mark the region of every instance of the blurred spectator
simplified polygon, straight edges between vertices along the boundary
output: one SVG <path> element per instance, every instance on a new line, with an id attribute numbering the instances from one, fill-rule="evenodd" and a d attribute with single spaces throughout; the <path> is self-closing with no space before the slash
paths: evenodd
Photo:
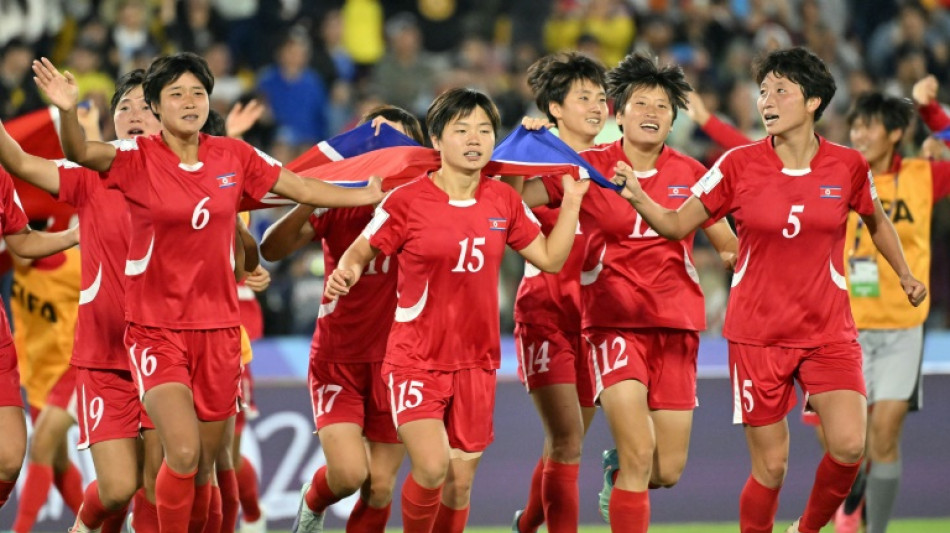
<path id="1" fill-rule="evenodd" d="M 218 34 L 221 24 L 211 7 L 210 0 L 178 0 L 174 2 L 175 8 L 174 18 L 165 28 L 165 34 L 173 47 L 178 51 L 190 51 L 202 54 L 216 42 L 222 36 Z"/>
<path id="2" fill-rule="evenodd" d="M 901 6 L 897 17 L 883 24 L 875 30 L 868 43 L 866 56 L 869 71 L 880 78 L 894 76 L 897 72 L 901 53 L 907 55 L 909 50 L 913 49 L 923 54 L 926 63 L 925 68 L 947 79 L 947 35 L 940 31 L 936 25 L 928 24 L 928 12 L 918 1 L 907 0 Z"/>
<path id="3" fill-rule="evenodd" d="M 231 50 L 232 58 L 237 66 L 245 66 L 255 69 L 267 63 L 270 59 L 267 53 L 268 48 L 262 45 L 262 36 L 267 36 L 266 28 L 258 27 L 256 17 L 259 7 L 258 0 L 211 0 L 213 8 L 226 24 L 227 30 L 226 40 Z"/>
<path id="4" fill-rule="evenodd" d="M 266 99 L 277 126 L 277 141 L 287 147 L 295 155 L 327 137 L 328 132 L 326 115 L 328 103 L 327 90 L 319 76 L 310 66 L 310 46 L 305 35 L 298 31 L 292 31 L 290 36 L 281 44 L 276 53 L 276 64 L 267 67 L 259 74 L 258 89 Z"/>
<path id="5" fill-rule="evenodd" d="M 450 52 L 458 47 L 462 38 L 467 35 L 477 33 L 486 37 L 491 35 L 492 31 L 491 25 L 485 28 L 479 26 L 479 20 L 486 18 L 493 20 L 499 0 L 465 0 L 443 1 L 389 0 L 382 2 L 388 19 L 403 13 L 410 13 L 415 16 L 422 40 L 422 48 L 431 53 L 441 54 Z"/>
<path id="6" fill-rule="evenodd" d="M 383 56 L 385 51 L 385 43 L 383 37 L 383 9 L 378 0 L 347 0 L 341 11 L 343 22 L 343 44 L 349 54 L 357 64 L 366 65 L 376 64 Z"/>
<path id="7" fill-rule="evenodd" d="M 211 106 L 222 115 L 226 116 L 233 103 L 237 101 L 252 85 L 251 81 L 234 74 L 229 46 L 222 42 L 211 44 L 203 54 L 215 81 L 214 89 L 211 98 Z"/>
<path id="8" fill-rule="evenodd" d="M 372 78 L 373 91 L 384 95 L 388 103 L 401 107 L 419 116 L 423 117 L 433 97 L 434 67 L 432 60 L 421 48 L 421 35 L 416 17 L 409 13 L 401 13 L 387 21 L 385 29 L 389 48 L 387 53 L 375 66 Z"/>
<path id="9" fill-rule="evenodd" d="M 578 39 L 585 34 L 595 37 L 600 46 L 600 59 L 607 68 L 612 68 L 627 54 L 634 39 L 636 29 L 632 15 L 622 0 L 590 0 L 583 4 L 561 0 L 557 5 L 553 17 L 547 21 L 544 32 L 546 49 L 551 52 L 576 48 Z"/>
<path id="10" fill-rule="evenodd" d="M 313 56 L 311 61 L 314 68 L 320 75 L 327 87 L 331 86 L 338 80 L 348 83 L 352 83 L 356 80 L 357 70 L 356 64 L 349 52 L 344 45 L 344 27 L 342 14 L 340 10 L 330 10 L 325 13 L 318 27 Z"/>
<path id="11" fill-rule="evenodd" d="M 160 53 L 160 47 L 150 31 L 151 13 L 146 0 L 122 0 L 118 3 L 115 15 L 115 25 L 112 30 L 112 38 L 117 54 L 117 60 L 118 72 L 122 73 L 127 72 L 135 68 L 137 58 L 144 55 L 152 57 Z"/>
<path id="12" fill-rule="evenodd" d="M 60 1 L 38 0 L 2 0 L 0 4 L 0 48 L 6 47 L 9 42 L 16 40 L 33 45 L 39 44 L 41 48 L 35 51 L 45 55 L 49 47 L 47 42 L 43 42 L 60 30 L 63 24 L 63 16 L 62 7 Z"/>
<path id="13" fill-rule="evenodd" d="M 32 78 L 31 63 L 34 57 L 34 53 L 31 47 L 21 40 L 15 39 L 8 42 L 0 51 L 0 96 L 0 120 L 6 120 L 31 111 L 46 107 Z"/>
<path id="14" fill-rule="evenodd" d="M 79 97 L 81 101 L 92 101 L 98 110 L 110 109 L 110 102 L 115 91 L 114 77 L 102 70 L 102 62 L 103 54 L 94 44 L 81 41 L 73 48 L 65 68 L 75 76 L 79 91 Z M 108 129 L 107 135 L 112 134 L 114 125 Z M 111 119 L 106 122 L 112 123 Z"/>

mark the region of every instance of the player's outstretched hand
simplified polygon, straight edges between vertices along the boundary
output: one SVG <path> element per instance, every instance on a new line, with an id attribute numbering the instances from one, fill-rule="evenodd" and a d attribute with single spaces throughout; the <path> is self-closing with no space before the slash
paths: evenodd
<path id="1" fill-rule="evenodd" d="M 700 127 L 704 126 L 710 118 L 710 114 L 703 101 L 701 96 L 694 91 L 688 92 L 688 102 L 686 111 L 689 118 L 699 125 Z"/>
<path id="2" fill-rule="evenodd" d="M 927 290 L 923 283 L 916 279 L 910 274 L 906 274 L 901 276 L 900 280 L 902 287 L 907 295 L 910 302 L 915 308 L 923 302 L 927 295 Z"/>
<path id="3" fill-rule="evenodd" d="M 324 293 L 327 298 L 334 300 L 348 293 L 353 283 L 353 272 L 343 269 L 335 269 L 327 279 L 325 293 Z"/>
<path id="4" fill-rule="evenodd" d="M 642 190 L 632 168 L 626 162 L 620 161 L 615 165 L 615 175 L 610 179 L 614 184 L 624 187 L 618 192 L 622 197 L 629 200 Z"/>
<path id="5" fill-rule="evenodd" d="M 366 189 L 370 192 L 375 196 L 375 200 L 370 203 L 375 204 L 380 202 L 385 197 L 385 193 L 382 190 L 382 180 L 379 176 L 373 175 L 368 178 Z"/>
<path id="6" fill-rule="evenodd" d="M 915 83 L 912 89 L 912 97 L 916 104 L 920 106 L 926 106 L 936 99 L 939 86 L 939 83 L 934 75 L 928 75 Z"/>
<path id="7" fill-rule="evenodd" d="M 719 253 L 722 264 L 724 268 L 730 271 L 734 271 L 737 261 L 737 254 L 733 252 L 725 251 Z"/>
<path id="8" fill-rule="evenodd" d="M 35 75 L 33 80 L 50 101 L 62 111 L 70 111 L 75 108 L 79 100 L 79 90 L 76 80 L 70 72 L 60 73 L 48 59 L 44 57 L 39 60 L 33 60 L 32 67 Z"/>
<path id="9" fill-rule="evenodd" d="M 262 292 L 268 287 L 271 281 L 271 277 L 268 271 L 259 264 L 254 270 L 247 275 L 244 281 L 246 286 L 255 292 Z"/>
<path id="10" fill-rule="evenodd" d="M 587 192 L 589 190 L 590 180 L 588 179 L 575 180 L 570 174 L 564 174 L 562 177 L 562 186 L 566 197 L 569 196 L 575 199 L 579 202 Z"/>
<path id="11" fill-rule="evenodd" d="M 244 104 L 237 102 L 233 105 L 228 114 L 225 121 L 226 136 L 234 138 L 241 138 L 257 121 L 263 113 L 265 108 L 257 99 L 253 99 Z"/>
<path id="12" fill-rule="evenodd" d="M 540 130 L 543 128 L 547 128 L 549 129 L 555 126 L 546 118 L 528 117 L 524 117 L 521 122 L 522 126 L 529 130 L 535 131 Z"/>

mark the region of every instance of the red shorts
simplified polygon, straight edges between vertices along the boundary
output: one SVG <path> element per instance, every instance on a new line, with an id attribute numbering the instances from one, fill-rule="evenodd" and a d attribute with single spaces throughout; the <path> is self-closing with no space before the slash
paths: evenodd
<path id="1" fill-rule="evenodd" d="M 519 378 L 529 391 L 545 386 L 559 384 L 575 384 L 580 405 L 586 407 L 594 407 L 594 390 L 587 358 L 583 352 L 581 334 L 568 332 L 549 326 L 516 323 L 514 332 L 518 361 L 518 372 Z"/>
<path id="2" fill-rule="evenodd" d="M 641 328 L 631 329 L 609 328 L 585 328 L 584 333 L 595 385 L 595 400 L 604 389 L 625 380 L 637 380 L 648 388 L 648 405 L 651 410 L 693 410 L 696 405 L 696 370 L 699 340 L 699 335 L 696 331 L 661 328 Z"/>
<path id="3" fill-rule="evenodd" d="M 240 407 L 236 415 L 235 428 L 235 435 L 240 435 L 246 425 L 247 421 L 256 419 L 260 414 L 256 406 L 254 395 L 254 382 L 249 365 L 242 365 L 242 368 L 239 393 Z"/>
<path id="4" fill-rule="evenodd" d="M 77 375 L 76 367 L 70 365 L 61 377 L 57 381 L 48 393 L 45 405 L 59 408 L 66 411 L 76 420 L 78 420 L 77 411 L 76 383 Z"/>
<path id="5" fill-rule="evenodd" d="M 10 406 L 23 408 L 24 406 L 21 392 L 17 358 L 14 345 L 11 341 L 7 345 L 0 347 L 0 407 L 8 407 Z"/>
<path id="6" fill-rule="evenodd" d="M 483 452 L 493 440 L 493 416 L 496 382 L 495 370 L 476 368 L 447 372 L 394 366 L 383 362 L 382 371 L 388 387 L 394 423 L 398 426 L 415 420 L 428 419 L 438 419 L 444 422 L 450 447 L 467 452 Z"/>
<path id="7" fill-rule="evenodd" d="M 216 421 L 225 420 L 236 413 L 241 361 L 240 327 L 203 330 L 176 330 L 128 324 L 125 335 L 125 342 L 130 358 L 130 363 L 141 398 L 154 387 L 167 383 L 182 383 L 192 390 L 197 418 L 202 421 Z"/>
<path id="8" fill-rule="evenodd" d="M 138 437 L 142 410 L 136 387 L 130 371 L 76 367 L 76 377 L 77 407 L 80 435 L 77 447 L 81 450 L 100 442 L 118 439 Z"/>
<path id="9" fill-rule="evenodd" d="M 361 426 L 368 441 L 383 443 L 399 443 L 389 403 L 389 397 L 386 385 L 381 376 L 381 362 L 369 363 L 333 363 L 311 359 L 310 364 L 309 381 L 315 424 L 318 430 L 335 423 L 353 423 Z"/>
<path id="10" fill-rule="evenodd" d="M 824 345 L 814 348 L 793 348 L 777 346 L 758 346 L 729 342 L 729 364 L 734 393 L 733 422 L 757 426 L 769 425 L 784 419 L 797 402 L 794 387 L 795 381 L 799 382 L 806 396 L 806 403 L 808 395 L 838 390 L 853 390 L 866 395 L 862 366 L 862 351 L 857 341 Z"/>

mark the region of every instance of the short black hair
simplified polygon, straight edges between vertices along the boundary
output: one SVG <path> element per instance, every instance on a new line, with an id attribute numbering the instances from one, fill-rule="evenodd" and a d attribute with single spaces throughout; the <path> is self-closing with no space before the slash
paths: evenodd
<path id="1" fill-rule="evenodd" d="M 681 67 L 677 65 L 667 65 L 660 68 L 656 61 L 640 53 L 629 54 L 614 68 L 607 72 L 606 77 L 609 96 L 614 99 L 614 106 L 615 112 L 620 112 L 635 91 L 642 88 L 648 88 L 659 87 L 665 91 L 671 103 L 674 121 L 679 108 L 686 109 L 688 100 L 688 94 L 692 89 L 685 76 Z"/>
<path id="2" fill-rule="evenodd" d="M 404 109 L 397 106 L 384 104 L 376 107 L 364 114 L 359 123 L 364 123 L 372 121 L 375 117 L 383 117 L 384 119 L 402 124 L 405 129 L 408 136 L 422 145 L 426 144 L 421 125 L 418 119 L 413 115 Z"/>
<path id="3" fill-rule="evenodd" d="M 214 109 L 209 109 L 209 114 L 207 119 L 200 131 L 208 135 L 215 136 L 226 136 L 226 121 L 224 117 Z"/>
<path id="4" fill-rule="evenodd" d="M 879 120 L 888 133 L 897 130 L 906 131 L 910 124 L 915 112 L 914 104 L 908 99 L 887 95 L 878 91 L 861 93 L 857 98 L 846 118 L 849 126 L 859 119 L 867 123 L 875 119 Z"/>
<path id="5" fill-rule="evenodd" d="M 116 83 L 116 89 L 111 100 L 111 111 L 114 114 L 121 100 L 131 91 L 143 84 L 145 77 L 145 71 L 142 69 L 135 69 L 121 76 Z"/>
<path id="6" fill-rule="evenodd" d="M 787 49 L 777 50 L 757 59 L 753 67 L 754 77 L 759 85 L 769 73 L 773 73 L 779 77 L 784 77 L 800 86 L 806 100 L 815 97 L 820 98 L 820 103 L 814 114 L 814 121 L 818 122 L 836 92 L 836 85 L 833 77 L 825 64 L 817 55 L 802 47 L 796 47 Z"/>
<path id="7" fill-rule="evenodd" d="M 574 82 L 588 81 L 606 90 L 606 69 L 600 62 L 584 54 L 574 51 L 551 54 L 536 61 L 527 70 L 527 82 L 535 97 L 538 108 L 545 113 L 549 120 L 556 124 L 556 118 L 550 113 L 550 103 L 563 104 L 565 98 L 569 92 Z"/>
<path id="8" fill-rule="evenodd" d="M 500 116 L 496 106 L 489 96 L 477 90 L 465 88 L 455 88 L 447 91 L 438 96 L 429 106 L 426 117 L 426 122 L 431 136 L 440 138 L 446 125 L 451 121 L 459 117 L 469 116 L 476 107 L 480 107 L 487 114 L 492 125 L 493 131 L 496 135 L 500 125 Z"/>
<path id="9" fill-rule="evenodd" d="M 214 84 L 214 78 L 205 59 L 191 52 L 183 52 L 157 58 L 148 67 L 143 84 L 144 95 L 147 105 L 159 104 L 161 90 L 187 72 L 192 73 L 202 85 L 210 97 Z"/>

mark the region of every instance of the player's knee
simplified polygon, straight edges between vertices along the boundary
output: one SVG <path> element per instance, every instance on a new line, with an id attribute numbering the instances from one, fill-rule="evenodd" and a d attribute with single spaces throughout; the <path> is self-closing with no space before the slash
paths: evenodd
<path id="1" fill-rule="evenodd" d="M 659 488 L 671 488 L 677 484 L 681 477 L 684 468 L 680 466 L 676 467 L 665 468 L 661 467 L 653 472 L 651 476 L 651 484 Z"/>
<path id="2" fill-rule="evenodd" d="M 836 461 L 847 464 L 855 463 L 859 461 L 863 458 L 865 450 L 865 440 L 863 435 L 856 434 L 840 438 L 828 443 L 828 452 Z"/>
<path id="3" fill-rule="evenodd" d="M 175 443 L 165 448 L 165 461 L 169 468 L 180 473 L 187 473 L 194 472 L 198 468 L 200 456 L 200 446 L 196 443 Z"/>
<path id="4" fill-rule="evenodd" d="M 655 443 L 651 440 L 643 438 L 642 442 L 633 443 L 628 446 L 618 446 L 619 460 L 621 470 L 627 470 L 633 472 L 648 472 L 652 469 L 655 447 Z"/>
<path id="5" fill-rule="evenodd" d="M 365 498 L 372 507 L 379 508 L 385 507 L 391 502 L 396 481 L 395 475 L 379 473 L 372 473 L 367 484 L 367 493 Z"/>
<path id="6" fill-rule="evenodd" d="M 430 458 L 426 460 L 414 462 L 412 469 L 412 474 L 417 483 L 424 487 L 435 487 L 443 485 L 447 476 L 448 466 L 448 459 L 441 460 L 440 458 Z"/>
<path id="7" fill-rule="evenodd" d="M 453 509 L 462 509 L 469 505 L 472 486 L 472 479 L 463 479 L 457 478 L 445 483 L 443 490 L 443 502 Z"/>
<path id="8" fill-rule="evenodd" d="M 338 496 L 348 496 L 358 491 L 368 477 L 368 473 L 365 467 L 359 466 L 349 466 L 344 468 L 334 469 L 332 472 L 328 470 L 328 478 L 332 479 L 334 492 Z"/>
<path id="9" fill-rule="evenodd" d="M 25 451 L 22 447 L 18 450 L 6 450 L 0 451 L 0 481 L 13 481 L 19 476 L 25 453 Z"/>
<path id="10" fill-rule="evenodd" d="M 129 503 L 137 489 L 137 484 L 134 476 L 124 476 L 117 479 L 113 479 L 106 483 L 102 482 L 103 480 L 98 484 L 100 501 L 105 509 L 109 511 L 114 511 L 123 508 Z"/>
<path id="11" fill-rule="evenodd" d="M 756 470 L 757 477 L 761 478 L 762 483 L 770 487 L 779 486 L 783 484 L 787 471 L 788 463 L 786 457 L 769 458 L 763 461 L 759 469 Z"/>
<path id="12" fill-rule="evenodd" d="M 552 436 L 551 445 L 550 459 L 556 462 L 566 464 L 575 464 L 579 462 L 581 458 L 582 448 L 582 439 L 581 434 L 573 434 L 556 435 Z"/>

